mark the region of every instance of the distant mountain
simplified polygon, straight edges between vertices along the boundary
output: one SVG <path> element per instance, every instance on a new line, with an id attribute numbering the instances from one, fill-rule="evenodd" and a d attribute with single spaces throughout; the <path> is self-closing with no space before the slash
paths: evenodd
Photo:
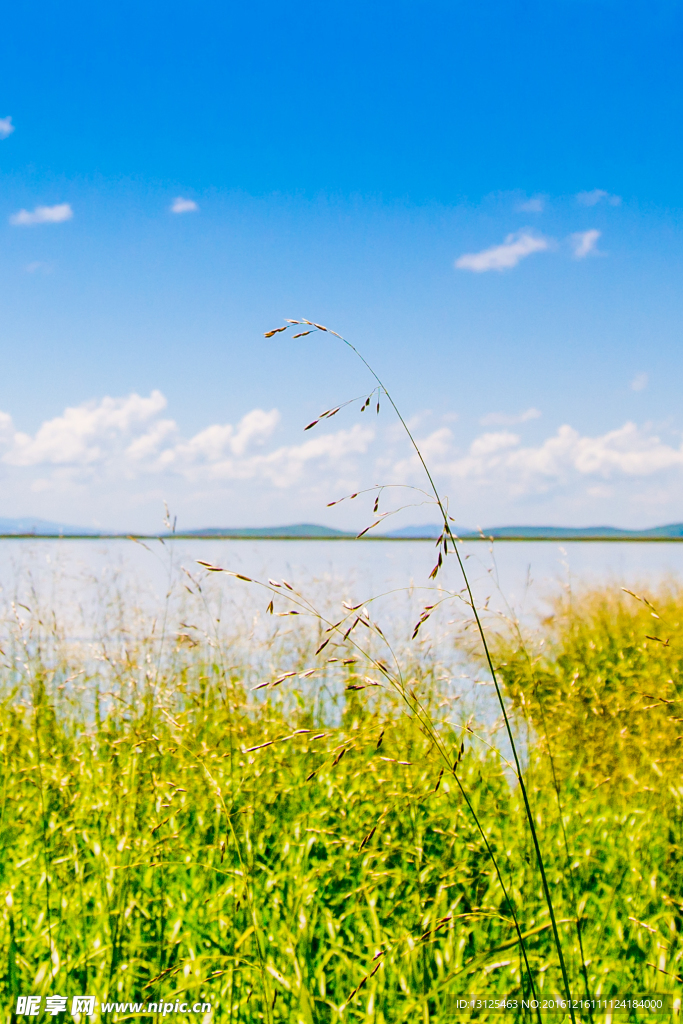
<path id="1" fill-rule="evenodd" d="M 661 537 L 672 538 L 683 537 L 683 522 L 655 528 L 644 532 L 648 536 L 653 537 Z"/>
<path id="2" fill-rule="evenodd" d="M 549 539 L 565 540 L 598 539 L 613 540 L 660 539 L 670 539 L 683 538 L 683 522 L 644 530 L 628 530 L 606 526 L 584 527 L 522 526 L 485 527 L 482 532 L 485 538 L 542 540 Z M 425 525 L 423 526 L 409 526 L 382 535 L 394 539 L 435 539 L 441 534 L 441 525 Z M 481 531 L 461 526 L 452 526 L 453 533 L 459 538 L 468 539 L 481 539 Z"/>
<path id="3" fill-rule="evenodd" d="M 100 531 L 88 528 L 56 523 L 36 518 L 27 518 L 0 518 L 0 534 L 15 536 L 16 535 L 58 535 L 67 536 L 71 535 L 94 536 L 98 535 Z"/>
<path id="4" fill-rule="evenodd" d="M 683 537 L 683 524 L 679 523 L 643 530 L 629 530 L 603 526 L 579 528 L 573 527 L 529 526 L 484 528 L 485 536 L 492 536 L 497 539 L 571 539 L 575 540 L 586 539 L 624 540 L 649 539 L 673 539 Z"/>
<path id="5" fill-rule="evenodd" d="M 439 537 L 443 529 L 442 525 L 432 524 L 418 526 L 407 526 L 381 535 L 393 539 L 435 539 Z M 474 532 L 470 528 L 460 527 L 453 525 L 452 530 L 456 536 L 470 535 Z"/>
<path id="6" fill-rule="evenodd" d="M 584 527 L 524 526 L 485 527 L 481 533 L 478 529 L 452 525 L 454 536 L 470 540 L 493 537 L 502 540 L 654 540 L 683 539 L 683 522 L 642 530 L 627 530 L 606 526 Z M 177 538 L 192 538 L 291 539 L 350 540 L 356 537 L 356 532 L 347 532 L 316 524 L 301 523 L 289 525 L 269 527 L 224 528 L 216 527 L 177 532 Z M 47 536 L 120 537 L 128 535 L 121 532 L 107 532 L 85 527 L 57 523 L 36 518 L 0 518 L 0 536 Z M 387 540 L 434 540 L 442 533 L 441 526 L 436 524 L 407 526 L 384 534 L 369 532 L 366 539 Z M 161 534 L 133 534 L 133 536 L 170 536 L 165 532 Z"/>
<path id="7" fill-rule="evenodd" d="M 607 526 L 601 526 L 581 528 L 544 526 L 512 526 L 510 527 L 493 527 L 484 529 L 484 534 L 495 538 L 524 537 L 561 539 L 572 537 L 619 537 L 628 535 L 632 532 Z"/>
<path id="8" fill-rule="evenodd" d="M 181 536 L 196 537 L 218 537 L 286 539 L 293 538 L 314 539 L 354 537 L 354 534 L 315 524 L 293 524 L 295 525 L 254 528 L 207 528 L 189 531 L 180 531 Z"/>

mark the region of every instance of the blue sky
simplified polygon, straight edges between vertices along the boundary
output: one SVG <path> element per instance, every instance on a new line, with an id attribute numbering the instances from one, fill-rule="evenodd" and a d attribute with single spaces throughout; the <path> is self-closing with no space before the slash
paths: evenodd
<path id="1" fill-rule="evenodd" d="M 322 410 L 366 390 L 368 377 L 341 347 L 318 335 L 296 341 L 262 336 L 286 317 L 309 316 L 354 340 L 383 375 L 427 451 L 458 522 L 648 525 L 683 519 L 683 417 L 681 413 L 683 10 L 680 3 L 541 2 L 451 3 L 61 4 L 17 4 L 4 21 L 0 66 L 0 288 L 3 373 L 0 379 L 0 512 L 123 529 L 155 529 L 166 498 L 183 526 L 256 525 L 307 520 L 346 527 L 366 524 L 367 510 L 356 503 L 326 510 L 326 501 L 372 483 L 420 483 L 419 474 L 388 415 L 370 420 L 354 407 L 305 435 L 301 428 Z M 429 509 L 417 509 L 401 521 L 433 519 Z"/>

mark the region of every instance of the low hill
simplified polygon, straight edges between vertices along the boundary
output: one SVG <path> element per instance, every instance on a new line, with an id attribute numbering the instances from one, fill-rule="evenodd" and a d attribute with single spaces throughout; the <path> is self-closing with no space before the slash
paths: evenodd
<path id="1" fill-rule="evenodd" d="M 194 537 L 218 537 L 286 539 L 295 538 L 309 539 L 320 538 L 334 538 L 351 537 L 355 535 L 328 527 L 314 524 L 293 524 L 293 525 L 270 527 L 220 528 L 216 527 L 187 531 L 181 531 L 181 536 Z"/>
<path id="2" fill-rule="evenodd" d="M 443 526 L 436 524 L 429 524 L 418 526 L 408 526 L 380 535 L 382 536 L 394 539 L 435 539 L 439 537 L 442 532 Z M 452 525 L 451 527 L 454 534 L 457 536 L 471 535 L 474 531 L 470 528 Z"/>
<path id="3" fill-rule="evenodd" d="M 580 527 L 532 526 L 517 526 L 485 527 L 482 532 L 484 536 L 496 539 L 561 540 L 585 540 L 602 539 L 606 540 L 671 539 L 683 538 L 683 522 L 644 530 L 629 530 L 606 526 Z M 421 526 L 410 526 L 382 535 L 394 539 L 435 539 L 441 534 L 441 526 L 434 524 Z M 482 536 L 480 531 L 465 527 L 452 525 L 452 530 L 456 537 L 478 539 Z"/>
<path id="4" fill-rule="evenodd" d="M 683 537 L 683 524 L 678 523 L 645 530 L 628 530 L 605 526 L 579 528 L 571 527 L 538 526 L 500 527 L 488 528 L 484 530 L 485 535 L 500 539 L 520 538 L 525 539 L 571 539 L 575 540 L 586 539 L 624 540 L 651 539 L 674 539 Z"/>

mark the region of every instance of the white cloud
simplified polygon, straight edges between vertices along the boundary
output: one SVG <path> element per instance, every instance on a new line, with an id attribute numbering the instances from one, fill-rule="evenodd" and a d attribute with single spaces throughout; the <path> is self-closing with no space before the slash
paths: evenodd
<path id="1" fill-rule="evenodd" d="M 475 253 L 464 254 L 455 261 L 455 268 L 481 273 L 491 270 L 502 270 L 515 267 L 523 259 L 535 252 L 546 251 L 549 247 L 549 241 L 541 236 L 533 235 L 524 230 L 514 234 L 508 235 L 503 244 Z"/>
<path id="2" fill-rule="evenodd" d="M 127 398 L 106 398 L 66 409 L 62 415 L 44 422 L 33 437 L 20 432 L 14 433 L 10 449 L 1 457 L 4 463 L 17 466 L 29 466 L 51 464 L 91 465 L 102 461 L 121 438 L 134 432 L 165 408 L 167 399 L 156 389 L 146 399 L 134 393 Z"/>
<path id="3" fill-rule="evenodd" d="M 14 432 L 11 416 L 4 412 L 0 412 L 0 446 L 6 446 L 11 444 Z"/>
<path id="4" fill-rule="evenodd" d="M 194 433 L 186 435 L 168 414 L 166 399 L 160 391 L 104 398 L 69 407 L 28 433 L 17 429 L 8 413 L 0 411 L 0 483 L 4 493 L 25 504 L 31 494 L 44 496 L 44 518 L 55 518 L 58 501 L 69 502 L 65 521 L 83 522 L 85 505 L 99 506 L 99 515 L 123 517 L 122 528 L 131 528 L 125 511 L 159 504 L 166 496 L 196 520 L 215 514 L 224 522 L 256 514 L 278 523 L 305 516 L 340 494 L 361 489 L 368 481 L 423 484 L 423 469 L 404 444 L 392 438 L 389 425 L 377 436 L 378 424 L 351 423 L 335 432 L 312 432 L 283 443 L 279 410 L 253 409 L 231 422 L 209 423 Z M 585 435 L 567 423 L 536 444 L 528 445 L 509 425 L 536 418 L 537 410 L 530 409 L 516 415 L 492 414 L 484 420 L 495 429 L 481 431 L 465 449 L 458 446 L 456 428 L 443 425 L 418 439 L 422 452 L 444 494 L 451 493 L 466 522 L 477 501 L 485 519 L 533 514 L 533 507 L 547 509 L 555 502 L 554 518 L 562 518 L 568 508 L 595 508 L 595 502 L 608 502 L 607 521 L 617 519 L 629 505 L 638 517 L 647 506 L 655 521 L 676 514 L 683 496 L 683 445 L 679 436 L 660 437 L 649 427 L 629 423 L 596 436 Z"/>
<path id="5" fill-rule="evenodd" d="M 142 434 L 134 438 L 125 449 L 125 457 L 132 463 L 142 463 L 157 459 L 166 442 L 169 442 L 177 436 L 177 426 L 174 420 L 161 419 L 155 422 Z"/>
<path id="6" fill-rule="evenodd" d="M 593 189 L 595 190 L 579 192 L 576 197 L 579 204 L 586 206 L 595 206 L 605 199 L 610 205 L 617 206 L 621 204 L 622 200 L 621 196 L 609 194 L 607 191 L 600 189 Z"/>
<path id="7" fill-rule="evenodd" d="M 579 259 L 583 259 L 591 253 L 597 253 L 596 247 L 597 242 L 601 235 L 600 231 L 596 229 L 591 229 L 586 231 L 574 233 L 570 236 L 570 243 L 572 247 L 574 258 Z"/>
<path id="8" fill-rule="evenodd" d="M 470 454 L 475 457 L 482 456 L 489 456 L 499 452 L 505 449 L 517 446 L 520 440 L 519 436 L 506 431 L 502 431 L 495 433 L 486 433 L 475 439 L 470 446 Z"/>
<path id="9" fill-rule="evenodd" d="M 12 123 L 12 116 L 8 116 L 4 118 L 0 118 L 0 141 L 6 138 L 15 131 L 15 127 Z"/>
<path id="10" fill-rule="evenodd" d="M 532 407 L 520 413 L 510 415 L 497 412 L 489 413 L 480 419 L 480 424 L 486 426 L 509 426 L 514 424 L 527 422 L 541 417 L 541 412 L 535 408 Z"/>
<path id="11" fill-rule="evenodd" d="M 300 480 L 308 468 L 315 477 L 323 468 L 337 478 L 341 470 L 352 468 L 350 460 L 366 452 L 375 435 L 373 429 L 359 425 L 332 433 L 321 433 L 299 444 L 280 446 L 266 453 L 259 451 L 281 422 L 278 410 L 252 409 L 235 424 L 213 424 L 184 440 L 175 421 L 161 416 L 167 403 L 160 391 L 153 391 L 147 398 L 133 393 L 124 399 L 108 397 L 66 409 L 61 415 L 44 422 L 32 436 L 14 429 L 10 415 L 0 412 L 0 463 L 6 467 L 40 470 L 40 479 L 34 482 L 41 490 L 63 482 L 142 479 L 162 475 L 196 483 L 244 480 L 261 480 L 283 489 Z"/>
<path id="12" fill-rule="evenodd" d="M 649 429 L 630 422 L 598 436 L 586 436 L 567 424 L 537 445 L 524 445 L 518 435 L 506 430 L 481 434 L 463 451 L 458 449 L 453 435 L 443 431 L 418 439 L 421 448 L 429 453 L 427 462 L 444 495 L 450 495 L 464 521 L 473 513 L 466 511 L 476 507 L 486 519 L 503 521 L 510 517 L 539 515 L 538 509 L 550 510 L 551 519 L 560 520 L 576 511 L 594 509 L 596 501 L 603 504 L 599 515 L 607 521 L 621 521 L 629 507 L 638 519 L 646 507 L 656 523 L 678 515 L 683 494 L 683 446 L 679 436 L 668 442 Z M 382 465 L 382 477 L 418 485 L 424 474 L 417 458 L 413 455 Z"/>
<path id="13" fill-rule="evenodd" d="M 517 436 L 509 433 L 485 434 L 475 440 L 464 456 L 453 458 L 439 467 L 439 471 L 459 480 L 470 479 L 482 481 L 491 486 L 505 485 L 514 493 L 534 492 L 585 478 L 646 478 L 668 470 L 683 471 L 683 445 L 674 447 L 630 421 L 621 427 L 596 437 L 583 436 L 569 425 L 562 425 L 556 433 L 537 446 L 522 447 Z"/>
<path id="14" fill-rule="evenodd" d="M 562 427 L 538 449 L 522 449 L 515 455 L 515 465 L 524 470 L 558 476 L 571 468 L 580 474 L 608 477 L 621 474 L 646 477 L 665 469 L 683 467 L 683 447 L 675 448 L 662 442 L 659 438 L 640 429 L 631 421 L 622 427 L 595 438 L 581 437 L 579 433 L 568 425 Z"/>
<path id="15" fill-rule="evenodd" d="M 199 207 L 197 203 L 193 200 L 184 198 L 179 196 L 175 198 L 170 208 L 170 211 L 177 214 L 198 211 Z"/>
<path id="16" fill-rule="evenodd" d="M 524 212 L 540 213 L 544 212 L 546 199 L 542 196 L 535 196 L 521 203 L 517 206 L 517 210 Z"/>
<path id="17" fill-rule="evenodd" d="M 26 226 L 49 223 L 60 223 L 70 220 L 73 216 L 73 210 L 69 203 L 62 203 L 50 207 L 46 206 L 38 206 L 32 211 L 28 211 L 24 209 L 9 217 L 9 222 L 13 225 L 22 226 Z"/>
<path id="18" fill-rule="evenodd" d="M 253 444 L 265 441 L 273 432 L 280 420 L 280 413 L 274 409 L 269 412 L 259 409 L 255 409 L 245 415 L 236 426 L 229 424 L 209 426 L 187 441 L 181 443 L 163 453 L 166 465 L 174 462 L 184 465 L 203 466 L 212 467 L 212 473 L 219 467 L 224 471 L 228 465 L 235 468 L 238 461 L 246 455 L 247 451 Z"/>
<path id="19" fill-rule="evenodd" d="M 283 446 L 267 454 L 238 459 L 227 459 L 211 466 L 211 478 L 236 479 L 265 479 L 281 489 L 300 481 L 307 469 L 316 474 L 323 468 L 339 476 L 344 470 L 353 471 L 353 457 L 366 453 L 375 435 L 373 429 L 357 424 L 349 429 L 338 431 L 332 434 L 322 434 L 298 445 Z"/>
<path id="20" fill-rule="evenodd" d="M 633 391 L 642 391 L 647 387 L 649 379 L 647 372 L 641 372 L 636 375 L 631 382 L 630 386 Z"/>

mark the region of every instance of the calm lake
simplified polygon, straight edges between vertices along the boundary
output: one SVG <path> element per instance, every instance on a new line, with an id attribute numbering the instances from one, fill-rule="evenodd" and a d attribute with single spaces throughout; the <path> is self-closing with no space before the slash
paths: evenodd
<path id="1" fill-rule="evenodd" d="M 285 587 L 273 591 L 220 573 L 209 573 L 196 563 L 201 560 L 265 582 L 284 579 L 330 621 L 346 615 L 341 603 L 365 604 L 400 658 L 415 656 L 416 646 L 408 643 L 423 606 L 442 601 L 420 632 L 417 655 L 436 663 L 455 716 L 474 716 L 491 727 L 491 737 L 505 752 L 506 740 L 500 732 L 499 709 L 484 670 L 468 661 L 457 639 L 460 624 L 471 616 L 462 599 L 462 576 L 455 557 L 450 554 L 436 582 L 428 580 L 435 558 L 434 542 L 217 540 L 209 539 L 134 542 L 129 540 L 29 540 L 0 540 L 0 647 L 7 661 L 39 648 L 44 664 L 90 665 L 99 673 L 96 663 L 126 663 L 126 646 L 147 643 L 151 666 L 186 635 L 227 651 L 228 662 L 250 688 L 284 670 L 315 666 L 317 620 L 312 616 L 289 617 Z M 460 548 L 478 605 L 488 607 L 482 616 L 487 625 L 499 626 L 502 616 L 519 618 L 529 628 L 563 587 L 578 595 L 586 585 L 637 588 L 683 578 L 683 544 L 672 542 L 464 542 Z M 265 613 L 274 592 L 274 617 Z"/>
<path id="2" fill-rule="evenodd" d="M 203 573 L 197 561 L 202 560 L 263 581 L 283 578 L 307 596 L 336 604 L 345 599 L 353 604 L 383 595 L 376 605 L 389 617 L 412 613 L 412 607 L 428 603 L 436 585 L 428 579 L 435 560 L 435 547 L 431 541 L 347 541 L 203 539 L 135 542 L 128 540 L 73 540 L 7 539 L 0 541 L 0 593 L 6 614 L 12 599 L 33 607 L 36 602 L 64 614 L 78 607 L 87 618 L 88 608 L 113 596 L 154 615 L 163 607 L 169 589 Z M 668 578 L 683 579 L 683 544 L 674 542 L 494 542 L 463 542 L 460 549 L 477 601 L 494 609 L 511 609 L 522 618 L 536 614 L 559 588 L 598 584 L 636 589 Z M 230 577 L 212 574 L 211 587 L 220 580 L 221 599 L 243 617 L 270 600 L 266 593 Z M 459 592 L 464 584 L 455 557 L 449 555 L 438 578 L 438 587 Z"/>

